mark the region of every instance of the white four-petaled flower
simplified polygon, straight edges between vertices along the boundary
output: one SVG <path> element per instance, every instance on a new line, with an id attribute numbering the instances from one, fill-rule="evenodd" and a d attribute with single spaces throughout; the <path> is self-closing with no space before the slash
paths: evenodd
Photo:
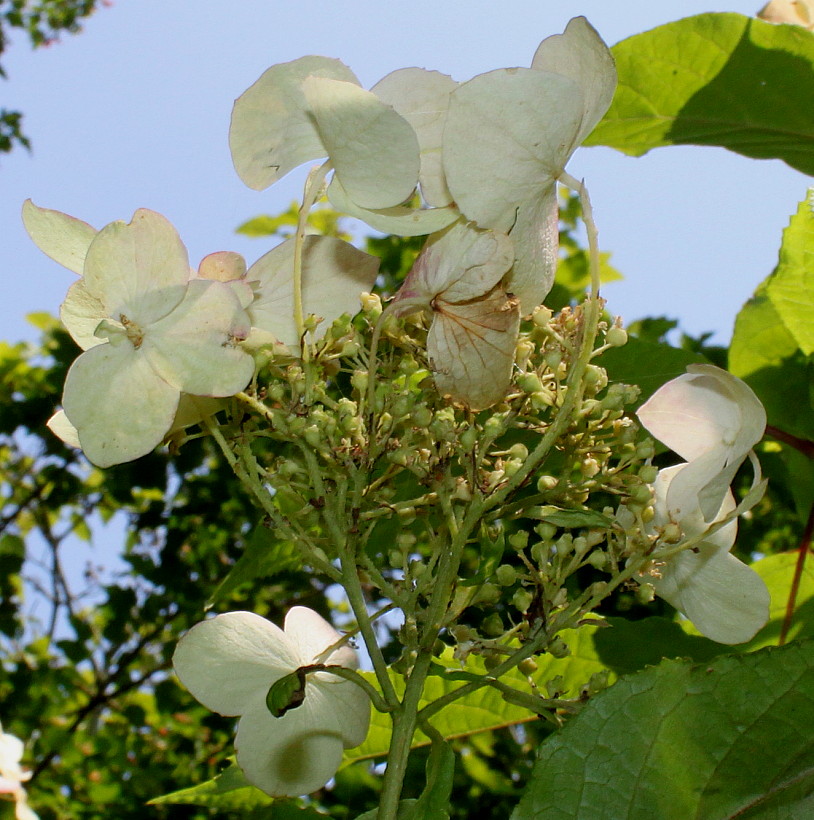
<path id="1" fill-rule="evenodd" d="M 236 739 L 237 761 L 250 783 L 275 796 L 299 796 L 320 789 L 338 770 L 344 749 L 362 744 L 368 732 L 371 702 L 360 687 L 325 670 L 306 673 L 303 703 L 279 717 L 272 716 L 265 701 L 271 685 L 301 668 L 319 663 L 356 669 L 358 662 L 355 650 L 346 645 L 330 650 L 342 637 L 328 622 L 311 609 L 297 606 L 287 612 L 283 629 L 251 612 L 228 612 L 194 626 L 180 641 L 173 657 L 174 669 L 184 685 L 204 706 L 226 716 L 240 716 Z"/>
<path id="2" fill-rule="evenodd" d="M 770 599 L 765 583 L 752 569 L 730 554 L 737 531 L 736 519 L 704 537 L 711 526 L 729 516 L 736 507 L 729 486 L 737 470 L 765 431 L 766 413 L 756 396 L 743 381 L 712 365 L 691 365 L 685 374 L 663 385 L 638 411 L 639 419 L 647 430 L 687 461 L 660 471 L 654 486 L 654 529 L 677 523 L 685 537 L 703 536 L 695 547 L 666 558 L 663 564 L 658 561 L 659 547 L 654 551 L 654 572 L 639 579 L 653 584 L 656 593 L 686 615 L 704 635 L 721 643 L 732 644 L 748 641 L 768 620 Z M 759 501 L 766 484 L 757 475 L 746 505 L 741 511 Z"/>

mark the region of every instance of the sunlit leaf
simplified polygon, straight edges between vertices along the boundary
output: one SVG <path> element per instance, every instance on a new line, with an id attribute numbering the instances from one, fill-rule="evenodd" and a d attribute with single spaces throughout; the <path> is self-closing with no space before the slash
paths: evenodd
<path id="1" fill-rule="evenodd" d="M 809 726 L 814 718 L 814 642 L 807 641 L 745 655 L 725 656 L 697 666 L 683 661 L 669 661 L 622 679 L 593 698 L 574 719 L 540 746 L 537 763 L 523 799 L 512 815 L 512 820 L 585 817 L 646 818 L 803 817 L 809 814 L 814 787 Z"/>
<path id="2" fill-rule="evenodd" d="M 779 158 L 806 174 L 814 173 L 814 121 L 809 113 L 814 109 L 814 84 L 810 83 L 814 61 L 814 35 L 796 26 L 778 26 L 735 13 L 702 14 L 667 24 L 622 41 L 612 48 L 619 77 L 619 88 L 607 115 L 585 142 L 589 145 L 606 145 L 637 157 L 656 147 L 674 144 L 718 145 L 753 158 Z"/>

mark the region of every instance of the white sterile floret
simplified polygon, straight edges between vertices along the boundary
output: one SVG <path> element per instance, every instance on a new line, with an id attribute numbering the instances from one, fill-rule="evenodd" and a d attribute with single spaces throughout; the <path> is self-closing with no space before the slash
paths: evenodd
<path id="1" fill-rule="evenodd" d="M 24 746 L 21 740 L 15 736 L 4 732 L 0 724 L 0 796 L 8 795 L 15 801 L 15 820 L 38 820 L 38 815 L 29 807 L 25 790 L 22 784 L 31 778 L 31 773 L 23 769 L 19 764 L 24 751 Z"/>
<path id="2" fill-rule="evenodd" d="M 702 634 L 720 643 L 735 644 L 750 640 L 768 621 L 770 598 L 766 585 L 757 573 L 730 553 L 736 539 L 737 523 L 736 518 L 698 543 L 694 547 L 672 556 L 662 565 L 658 563 L 658 551 L 654 554 L 657 564 L 653 573 L 642 576 L 641 580 L 652 584 L 657 594 L 684 614 Z M 672 522 L 678 523 L 685 537 L 700 535 L 709 529 L 710 522 L 706 522 L 699 508 L 690 498 L 680 499 L 670 492 L 671 485 L 690 465 L 680 464 L 660 471 L 654 485 L 655 494 L 653 527 L 665 526 Z M 735 505 L 731 492 L 727 491 L 712 524 L 723 519 L 733 512 Z M 676 507 L 683 508 L 679 514 Z"/>
<path id="3" fill-rule="evenodd" d="M 644 427 L 655 437 L 691 464 L 677 480 L 675 488 L 690 486 L 695 488 L 699 505 L 707 521 L 711 521 L 720 508 L 722 500 L 738 469 L 751 449 L 763 436 L 766 425 L 765 410 L 753 391 L 741 380 L 714 365 L 689 365 L 687 373 L 666 383 L 639 408 L 637 415 Z"/>
<path id="4" fill-rule="evenodd" d="M 237 761 L 249 782 L 273 796 L 299 796 L 320 789 L 338 770 L 344 749 L 359 745 L 366 738 L 370 717 L 370 700 L 360 687 L 325 670 L 305 674 L 304 701 L 275 718 L 265 702 L 272 684 L 302 668 L 318 663 L 355 669 L 359 663 L 355 651 L 346 644 L 328 652 L 342 637 L 331 625 L 311 609 L 297 606 L 287 612 L 283 629 L 251 612 L 228 612 L 194 626 L 180 641 L 172 659 L 177 676 L 197 700 L 210 709 L 224 715 L 240 717 L 236 739 Z"/>
<path id="5" fill-rule="evenodd" d="M 191 278 L 187 252 L 173 227 L 162 215 L 143 209 L 136 212 L 131 223 L 113 222 L 96 234 L 88 246 L 81 278 L 70 290 L 61 314 L 67 329 L 85 351 L 68 371 L 63 398 L 64 416 L 77 433 L 82 449 L 90 460 L 102 467 L 134 459 L 151 451 L 171 429 L 182 393 L 214 397 L 232 396 L 247 384 L 255 369 L 252 358 L 237 345 L 249 333 L 249 321 L 234 290 L 222 282 Z M 69 429 L 60 421 L 54 422 L 58 429 Z"/>

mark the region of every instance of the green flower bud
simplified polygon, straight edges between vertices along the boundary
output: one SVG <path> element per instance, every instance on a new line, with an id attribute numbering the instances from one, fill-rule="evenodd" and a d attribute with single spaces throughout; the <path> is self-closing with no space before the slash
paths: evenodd
<path id="1" fill-rule="evenodd" d="M 359 393 L 363 393 L 367 390 L 369 377 L 367 371 L 357 370 L 353 372 L 351 379 L 351 384 Z"/>
<path id="2" fill-rule="evenodd" d="M 534 599 L 534 595 L 528 590 L 521 587 L 521 588 L 515 591 L 514 595 L 512 595 L 512 606 L 519 612 L 527 612 L 531 604 Z"/>
<path id="3" fill-rule="evenodd" d="M 542 522 L 535 526 L 534 530 L 542 540 L 547 541 L 552 540 L 557 531 L 557 527 L 550 523 L 546 522 Z"/>
<path id="4" fill-rule="evenodd" d="M 543 475 L 538 478 L 537 483 L 537 491 L 541 493 L 545 493 L 556 488 L 559 483 L 559 479 L 550 475 Z"/>
<path id="5" fill-rule="evenodd" d="M 505 630 L 501 617 L 497 612 L 493 612 L 484 620 L 481 626 L 482 634 L 492 637 L 497 637 L 503 634 Z"/>
<path id="6" fill-rule="evenodd" d="M 539 376 L 533 372 L 526 372 L 518 376 L 516 381 L 519 388 L 525 393 L 530 394 L 538 392 L 543 390 L 543 384 Z"/>
<path id="7" fill-rule="evenodd" d="M 494 669 L 501 664 L 503 660 L 502 656 L 495 654 L 490 654 L 485 656 L 483 660 L 485 668 L 489 671 Z"/>
<path id="8" fill-rule="evenodd" d="M 527 547 L 529 535 L 527 531 L 521 530 L 510 535 L 508 539 L 509 543 L 515 550 L 520 551 L 524 550 Z"/>
<path id="9" fill-rule="evenodd" d="M 498 582 L 501 586 L 510 586 L 515 583 L 517 576 L 517 571 L 512 565 L 504 564 L 498 567 L 495 574 Z"/>
<path id="10" fill-rule="evenodd" d="M 504 461 L 504 471 L 506 476 L 511 477 L 523 467 L 524 462 L 522 459 L 514 458 Z"/>
<path id="11" fill-rule="evenodd" d="M 654 465 L 643 465 L 638 472 L 638 477 L 647 484 L 653 484 L 657 478 L 658 470 Z"/>
<path id="12" fill-rule="evenodd" d="M 655 596 L 655 587 L 650 583 L 641 583 L 636 591 L 636 599 L 641 604 L 647 604 L 653 601 Z"/>
<path id="13" fill-rule="evenodd" d="M 530 399 L 532 406 L 535 410 L 542 410 L 548 407 L 554 406 L 555 402 L 555 395 L 547 390 L 541 390 L 535 392 L 530 395 Z"/>
<path id="14" fill-rule="evenodd" d="M 474 448 L 478 438 L 478 431 L 474 426 L 470 426 L 461 433 L 459 437 L 459 442 L 462 448 L 467 452 L 471 452 Z"/>
<path id="15" fill-rule="evenodd" d="M 426 405 L 422 404 L 413 409 L 411 416 L 413 421 L 416 426 L 422 429 L 427 429 L 433 419 L 432 412 Z"/>
<path id="16" fill-rule="evenodd" d="M 500 588 L 494 584 L 488 583 L 484 583 L 480 588 L 475 595 L 473 603 L 477 605 L 494 604 L 500 600 L 501 594 Z"/>
<path id="17" fill-rule="evenodd" d="M 602 551 L 594 551 L 588 556 L 587 560 L 589 564 L 598 570 L 604 570 L 608 563 L 608 557 L 606 553 Z"/>
<path id="18" fill-rule="evenodd" d="M 626 344 L 628 340 L 628 332 L 619 326 L 613 326 L 606 332 L 605 339 L 606 343 L 614 347 L 620 347 Z"/>
<path id="19" fill-rule="evenodd" d="M 285 398 L 287 392 L 284 385 L 279 382 L 273 382 L 267 386 L 267 397 L 273 401 L 278 402 L 282 402 Z"/>
<path id="20" fill-rule="evenodd" d="M 526 658 L 518 664 L 518 669 L 520 673 L 528 677 L 532 676 L 536 672 L 538 671 L 538 665 L 533 658 Z"/>
<path id="21" fill-rule="evenodd" d="M 381 298 L 376 294 L 365 292 L 360 293 L 360 301 L 362 311 L 377 318 L 382 312 L 382 307 Z"/>
<path id="22" fill-rule="evenodd" d="M 540 328 L 543 328 L 547 326 L 551 320 L 553 315 L 550 309 L 542 305 L 540 305 L 534 309 L 532 316 L 532 320 L 535 325 Z"/>
<path id="23" fill-rule="evenodd" d="M 524 461 L 528 458 L 528 449 L 523 443 L 516 443 L 509 448 L 508 455 L 512 458 L 520 459 Z"/>
<path id="24" fill-rule="evenodd" d="M 562 353 L 558 350 L 552 350 L 545 355 L 544 360 L 547 366 L 553 371 L 557 371 L 562 361 Z"/>

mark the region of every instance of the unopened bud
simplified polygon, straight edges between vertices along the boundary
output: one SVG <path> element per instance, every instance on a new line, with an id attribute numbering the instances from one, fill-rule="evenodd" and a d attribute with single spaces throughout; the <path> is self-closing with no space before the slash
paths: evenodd
<path id="1" fill-rule="evenodd" d="M 537 483 L 537 488 L 538 492 L 543 493 L 550 491 L 557 487 L 559 479 L 550 475 L 543 475 L 538 478 Z"/>
<path id="2" fill-rule="evenodd" d="M 484 635 L 491 637 L 496 637 L 502 635 L 505 630 L 501 617 L 497 612 L 493 612 L 484 620 L 481 626 L 481 629 Z"/>
<path id="3" fill-rule="evenodd" d="M 658 472 L 657 468 L 652 465 L 643 465 L 638 472 L 638 477 L 647 484 L 653 484 L 657 478 Z"/>
<path id="4" fill-rule="evenodd" d="M 498 567 L 495 574 L 498 582 L 501 586 L 510 586 L 515 583 L 517 576 L 517 571 L 512 565 L 504 564 Z"/>
<path id="5" fill-rule="evenodd" d="M 620 347 L 626 344 L 628 340 L 628 332 L 619 326 L 613 326 L 606 332 L 605 339 L 606 343 L 614 347 Z"/>
<path id="6" fill-rule="evenodd" d="M 521 373 L 517 378 L 517 383 L 519 388 L 525 393 L 530 394 L 538 392 L 543 390 L 543 385 L 539 376 L 533 372 Z"/>
<path id="7" fill-rule="evenodd" d="M 555 636 L 547 648 L 548 653 L 557 658 L 564 658 L 570 655 L 570 648 L 559 636 Z"/>
<path id="8" fill-rule="evenodd" d="M 381 314 L 382 310 L 381 298 L 376 294 L 366 292 L 362 292 L 360 295 L 361 308 L 363 312 L 371 314 L 376 317 Z"/>
<path id="9" fill-rule="evenodd" d="M 537 662 L 532 658 L 526 658 L 518 664 L 518 669 L 520 673 L 528 677 L 533 675 L 539 668 Z"/>
<path id="10" fill-rule="evenodd" d="M 542 328 L 548 325 L 553 315 L 550 309 L 542 305 L 540 305 L 534 309 L 532 316 L 533 323 L 538 327 Z"/>
<path id="11" fill-rule="evenodd" d="M 647 604 L 653 601 L 655 596 L 655 587 L 650 583 L 641 583 L 636 591 L 636 595 L 637 601 L 641 604 Z"/>

